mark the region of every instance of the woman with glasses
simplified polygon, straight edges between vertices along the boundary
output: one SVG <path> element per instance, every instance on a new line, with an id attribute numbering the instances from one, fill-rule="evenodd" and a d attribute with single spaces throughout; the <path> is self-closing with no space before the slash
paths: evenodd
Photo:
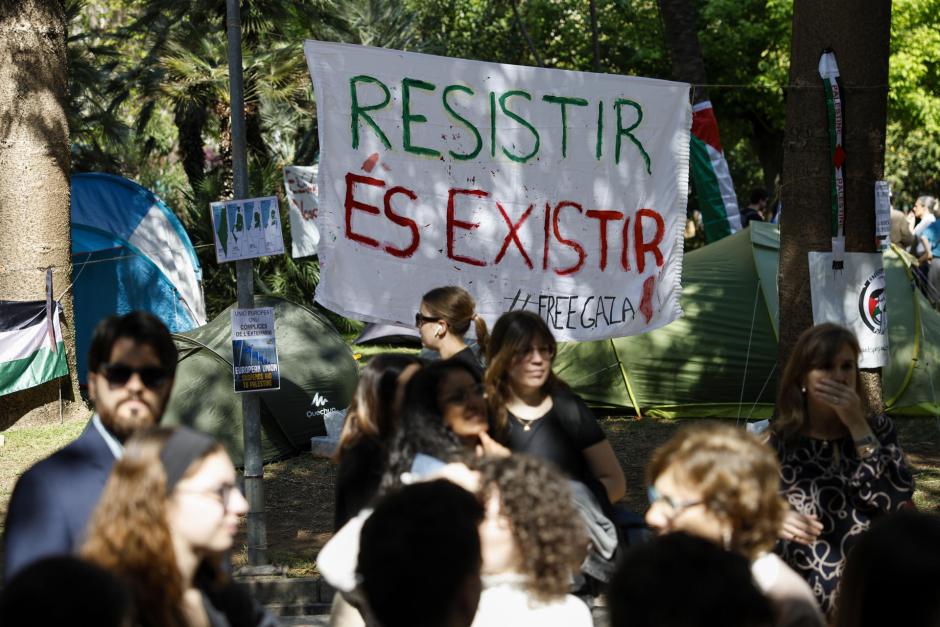
<path id="1" fill-rule="evenodd" d="M 886 414 L 868 414 L 858 372 L 859 345 L 852 331 L 827 322 L 807 329 L 798 339 L 781 377 L 775 417 L 771 424 L 770 444 L 779 458 L 781 491 L 791 505 L 780 535 L 783 541 L 778 548 L 782 558 L 810 584 L 823 610 L 830 614 L 846 557 L 874 520 L 909 504 L 913 496 L 914 484 L 911 470 L 899 445 L 895 427 Z"/>
<path id="2" fill-rule="evenodd" d="M 486 322 L 475 312 L 475 301 L 467 291 L 457 286 L 447 286 L 433 289 L 423 296 L 415 321 L 424 347 L 439 353 L 442 359 L 454 359 L 470 365 L 482 378 L 483 368 L 479 358 L 463 339 L 473 322 L 475 328 L 477 343 L 481 350 L 485 350 L 488 337 Z"/>
<path id="3" fill-rule="evenodd" d="M 610 506 L 625 496 L 626 486 L 623 471 L 606 436 L 588 407 L 551 369 L 557 346 L 553 335 L 542 319 L 533 312 L 515 311 L 502 315 L 494 326 L 488 347 L 485 386 L 495 437 L 513 451 L 525 453 L 551 461 L 570 478 L 587 486 L 596 497 L 605 511 L 610 513 Z"/>
<path id="4" fill-rule="evenodd" d="M 647 523 L 659 534 L 681 531 L 705 538 L 748 559 L 755 582 L 774 605 L 776 626 L 820 626 L 824 624 L 820 610 L 807 583 L 772 552 L 787 509 L 785 501 L 779 494 L 779 468 L 771 449 L 743 430 L 729 425 L 705 424 L 684 429 L 655 451 L 647 467 L 647 476 L 650 507 L 646 515 Z"/>
<path id="5" fill-rule="evenodd" d="M 489 435 L 489 426 L 481 382 L 476 370 L 461 361 L 446 360 L 431 364 L 417 372 L 407 384 L 398 428 L 388 448 L 389 456 L 383 486 L 387 487 L 400 484 L 402 474 L 415 472 L 413 467 L 418 454 L 444 462 L 468 461 L 477 456 L 509 454 L 507 450 Z"/>
<path id="6" fill-rule="evenodd" d="M 240 517 L 249 509 L 235 482 L 235 468 L 221 445 L 206 435 L 184 427 L 154 428 L 134 435 L 126 444 L 122 457 L 116 462 L 91 520 L 81 556 L 117 574 L 131 587 L 135 602 L 135 624 L 147 627 L 250 627 L 276 625 L 276 621 L 234 585 L 220 567 L 222 555 L 231 548 Z"/>

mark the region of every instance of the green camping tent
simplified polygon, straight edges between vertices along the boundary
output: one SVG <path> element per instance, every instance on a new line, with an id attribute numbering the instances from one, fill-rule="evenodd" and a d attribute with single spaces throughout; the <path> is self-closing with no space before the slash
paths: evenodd
<path id="1" fill-rule="evenodd" d="M 646 334 L 603 341 L 562 345 L 556 363 L 556 372 L 590 403 L 615 408 L 631 408 L 647 415 L 670 417 L 726 417 L 751 419 L 771 416 L 777 385 L 778 302 L 776 285 L 780 234 L 775 224 L 752 223 L 751 227 L 684 256 L 682 306 L 685 314 L 669 325 Z M 940 410 L 934 388 L 940 393 L 940 380 L 934 364 L 940 356 L 940 316 L 912 283 L 911 257 L 896 248 L 884 253 L 891 362 L 883 371 L 884 396 L 889 412 L 895 415 L 936 415 Z"/>
<path id="2" fill-rule="evenodd" d="M 276 391 L 261 392 L 262 456 L 265 462 L 287 457 L 309 448 L 311 436 L 326 435 L 322 416 L 331 411 L 347 408 L 359 377 L 357 366 L 347 345 L 326 317 L 306 307 L 278 298 L 255 297 L 255 307 L 274 307 L 277 350 L 280 367 L 281 388 Z M 163 424 L 185 424 L 211 434 L 223 442 L 236 465 L 242 465 L 244 451 L 242 427 L 241 397 L 234 393 L 230 312 L 230 307 L 206 325 L 174 337 L 180 354 L 175 383 Z"/>

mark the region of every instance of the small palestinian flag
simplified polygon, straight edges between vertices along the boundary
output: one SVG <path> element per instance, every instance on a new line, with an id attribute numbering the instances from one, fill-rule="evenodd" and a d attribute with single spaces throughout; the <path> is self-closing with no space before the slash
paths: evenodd
<path id="1" fill-rule="evenodd" d="M 706 100 L 695 104 L 693 108 L 693 114 L 690 159 L 691 172 L 703 220 L 706 240 L 709 244 L 741 229 L 740 213 L 729 169 L 722 150 L 717 122 L 711 102 Z"/>
<path id="2" fill-rule="evenodd" d="M 39 385 L 56 378 L 68 375 L 66 355 L 59 322 L 59 304 L 54 304 L 52 321 L 47 314 L 47 303 L 43 301 L 0 301 L 0 395 L 5 395 Z"/>

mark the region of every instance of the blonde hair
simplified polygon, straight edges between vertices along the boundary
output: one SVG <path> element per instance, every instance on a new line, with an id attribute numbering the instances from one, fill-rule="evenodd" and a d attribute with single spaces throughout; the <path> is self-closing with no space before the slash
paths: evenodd
<path id="1" fill-rule="evenodd" d="M 774 546 L 786 511 L 786 503 L 779 493 L 779 466 L 774 452 L 754 436 L 737 427 L 715 423 L 686 427 L 655 451 L 647 467 L 647 480 L 650 485 L 664 472 L 671 469 L 680 484 L 692 487 L 701 492 L 704 506 L 713 514 L 731 526 L 730 548 L 752 560 Z"/>
<path id="2" fill-rule="evenodd" d="M 174 431 L 170 427 L 157 427 L 134 435 L 128 440 L 121 458 L 115 464 L 88 527 L 87 539 L 81 550 L 81 556 L 115 573 L 129 584 L 134 594 L 140 624 L 173 627 L 185 627 L 187 623 L 181 609 L 184 590 L 184 583 L 175 558 L 171 530 L 167 522 L 167 478 L 159 455 Z M 190 465 L 183 477 L 187 477 L 197 472 L 205 458 L 224 450 L 219 443 L 211 447 Z"/>
<path id="3" fill-rule="evenodd" d="M 432 316 L 446 321 L 450 330 L 461 338 L 468 332 L 471 322 L 474 323 L 478 344 L 482 351 L 486 350 L 489 335 L 486 323 L 475 311 L 475 300 L 466 290 L 458 286 L 446 286 L 433 289 L 426 293 L 422 298 L 422 303 Z"/>

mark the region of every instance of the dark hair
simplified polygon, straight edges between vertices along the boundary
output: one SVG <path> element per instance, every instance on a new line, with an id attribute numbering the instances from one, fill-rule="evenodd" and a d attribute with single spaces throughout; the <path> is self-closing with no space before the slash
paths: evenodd
<path id="1" fill-rule="evenodd" d="M 839 627 L 871 627 L 901 623 L 929 627 L 937 627 L 940 623 L 940 601 L 936 589 L 940 574 L 940 518 L 935 513 L 899 512 L 875 521 L 870 530 L 862 535 L 848 556 L 840 585 L 835 624 Z M 903 607 L 899 608 L 897 602 L 903 598 Z"/>
<path id="2" fill-rule="evenodd" d="M 472 456 L 462 441 L 445 425 L 439 399 L 439 393 L 445 381 L 456 372 L 468 373 L 479 384 L 479 374 L 467 364 L 454 360 L 442 360 L 427 366 L 414 375 L 407 385 L 399 424 L 388 447 L 389 456 L 385 475 L 382 484 L 383 490 L 398 485 L 402 473 L 410 470 L 416 454 L 420 452 L 447 462 L 454 461 L 468 461 Z"/>
<path id="3" fill-rule="evenodd" d="M 129 588 L 119 577 L 105 569 L 73 556 L 56 556 L 34 562 L 18 573 L 6 586 L 0 599 L 0 625 L 7 627 L 59 627 L 63 625 L 93 625 L 97 627 L 123 627 L 131 623 L 134 615 L 133 599 Z"/>
<path id="4" fill-rule="evenodd" d="M 364 524 L 361 532 L 357 570 L 369 609 L 383 627 L 437 627 L 448 624 L 462 587 L 472 578 L 480 578 L 481 554 L 478 527 L 483 518 L 484 511 L 476 496 L 445 479 L 406 486 L 380 500 L 373 513 Z"/>
<path id="5" fill-rule="evenodd" d="M 178 356 L 176 347 L 168 330 L 161 320 L 148 311 L 133 311 L 123 316 L 111 315 L 101 320 L 96 327 L 92 336 L 88 356 L 88 371 L 96 373 L 109 361 L 114 343 L 121 338 L 128 338 L 139 344 L 146 344 L 152 346 L 156 352 L 162 367 L 172 376 L 175 372 Z"/>
<path id="6" fill-rule="evenodd" d="M 548 602 L 562 598 L 568 591 L 573 573 L 577 571 L 584 557 L 588 541 L 583 523 L 572 502 L 572 495 L 566 478 L 547 461 L 524 454 L 519 453 L 506 457 L 482 457 L 472 465 L 481 475 L 480 497 L 485 503 L 495 491 L 499 499 L 502 512 L 509 520 L 512 535 L 521 559 L 521 569 L 525 579 L 526 592 L 532 597 Z"/>
<path id="7" fill-rule="evenodd" d="M 847 345 L 857 358 L 860 352 L 859 344 L 854 334 L 846 328 L 830 323 L 823 323 L 805 330 L 798 338 L 781 376 L 776 408 L 776 416 L 772 423 L 773 432 L 785 440 L 789 440 L 803 429 L 807 418 L 806 397 L 802 390 L 803 379 L 808 372 L 814 369 L 831 367 L 840 349 Z M 865 399 L 860 378 L 856 377 L 856 392 L 860 398 Z"/>
<path id="8" fill-rule="evenodd" d="M 488 341 L 487 324 L 475 311 L 475 302 L 472 296 L 464 289 L 458 286 L 446 286 L 433 289 L 423 295 L 421 302 L 433 316 L 444 320 L 455 335 L 462 337 L 469 331 L 470 323 L 474 322 L 478 346 L 485 351 Z"/>
<path id="9" fill-rule="evenodd" d="M 393 433 L 397 419 L 395 401 L 400 374 L 409 366 L 424 363 L 418 357 L 400 353 L 384 353 L 372 357 L 360 373 L 359 381 L 352 400 L 346 415 L 335 458 L 337 462 L 341 459 L 344 451 L 349 450 L 365 437 L 370 437 L 383 442 Z"/>
<path id="10" fill-rule="evenodd" d="M 748 560 L 738 553 L 726 551 L 709 541 L 677 531 L 657 538 L 650 542 L 632 547 L 626 551 L 610 582 L 607 595 L 610 608 L 611 627 L 771 627 L 773 621 L 772 606 L 755 584 Z"/>
<path id="11" fill-rule="evenodd" d="M 505 313 L 499 318 L 494 326 L 487 352 L 487 367 L 485 378 L 487 400 L 494 423 L 495 436 L 504 439 L 508 424 L 506 405 L 510 396 L 509 370 L 518 352 L 528 349 L 534 340 L 543 341 L 551 347 L 553 354 L 557 351 L 557 344 L 551 331 L 541 317 L 530 311 L 519 310 Z M 568 387 L 551 371 L 543 389 L 545 395 L 551 394 L 555 389 Z"/>
<path id="12" fill-rule="evenodd" d="M 766 189 L 758 187 L 751 190 L 750 195 L 750 204 L 755 204 L 761 201 L 769 199 L 769 195 Z"/>

